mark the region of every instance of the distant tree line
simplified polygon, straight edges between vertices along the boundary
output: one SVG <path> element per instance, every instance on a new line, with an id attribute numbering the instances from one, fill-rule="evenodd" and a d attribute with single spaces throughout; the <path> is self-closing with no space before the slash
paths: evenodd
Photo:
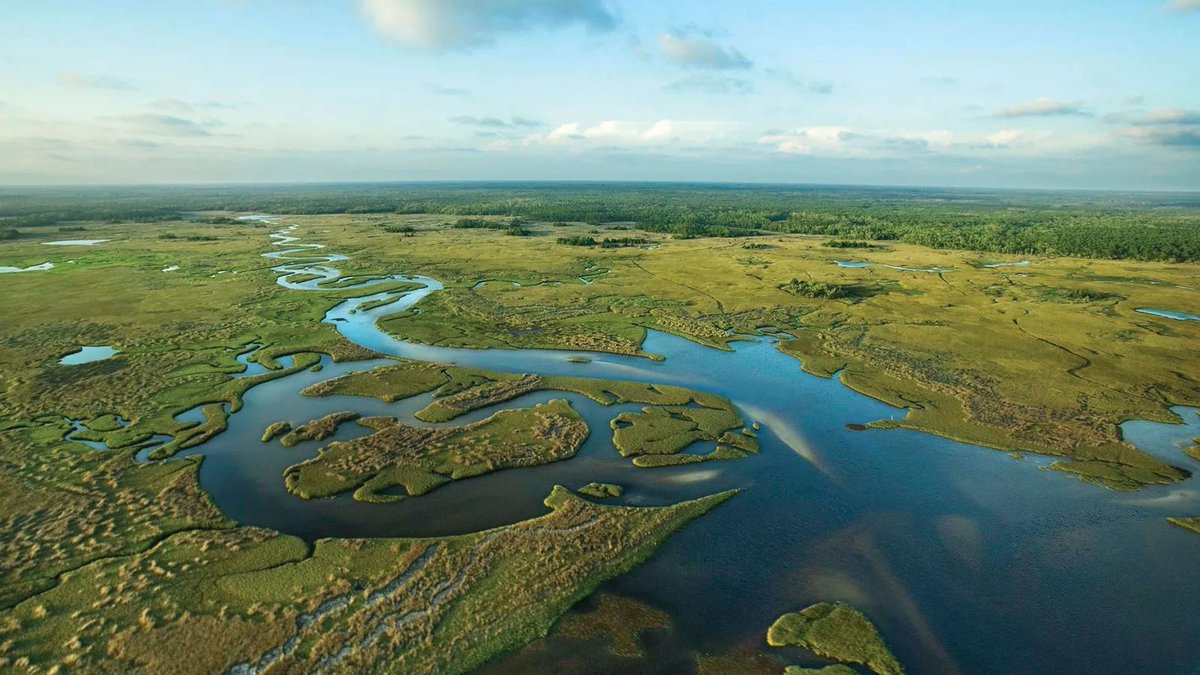
<path id="1" fill-rule="evenodd" d="M 591 236 L 585 235 L 576 235 L 572 236 L 560 237 L 556 240 L 558 244 L 578 246 L 595 246 L 599 245 L 602 248 L 615 248 L 639 246 L 647 245 L 652 243 L 651 239 L 640 237 L 617 237 L 598 240 Z"/>
<path id="2" fill-rule="evenodd" d="M 244 224 L 245 222 L 238 219 L 239 218 L 224 216 L 213 216 L 209 217 L 205 217 L 195 218 L 192 222 L 207 224 L 222 225 L 233 225 Z"/>
<path id="3" fill-rule="evenodd" d="M 640 246 L 651 244 L 652 240 L 640 237 L 619 237 L 617 238 L 607 238 L 599 241 L 601 248 L 614 248 Z"/>
<path id="4" fill-rule="evenodd" d="M 824 235 L 850 241 L 897 241 L 944 249 L 959 249 L 1021 255 L 1054 255 L 1161 261 L 1200 261 L 1200 195 L 1185 193 L 1116 193 L 798 186 L 649 184 L 358 184 L 336 185 L 177 187 L 0 188 L 0 228 L 21 229 L 90 221 L 168 221 L 195 212 L 226 210 L 290 214 L 429 213 L 461 217 L 458 223 L 489 223 L 476 226 L 502 230 L 529 222 L 632 223 L 643 231 L 669 234 L 677 238 L 746 236 L 776 233 Z"/>
<path id="5" fill-rule="evenodd" d="M 852 240 L 838 240 L 828 240 L 822 243 L 822 246 L 833 248 L 846 249 L 864 249 L 875 247 L 871 242 Z"/>
<path id="6" fill-rule="evenodd" d="M 403 225 L 391 223 L 383 225 L 384 231 L 390 233 L 404 234 L 406 236 L 412 236 L 416 233 L 416 229 L 409 225 Z"/>
<path id="7" fill-rule="evenodd" d="M 560 237 L 556 240 L 558 244 L 564 245 L 581 246 L 595 246 L 597 243 L 596 239 L 590 236 L 582 235 L 576 235 L 574 236 Z"/>

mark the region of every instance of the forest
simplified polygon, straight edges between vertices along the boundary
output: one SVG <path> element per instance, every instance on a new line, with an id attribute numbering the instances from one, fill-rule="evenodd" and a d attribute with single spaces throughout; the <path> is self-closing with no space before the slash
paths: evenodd
<path id="1" fill-rule="evenodd" d="M 186 218 L 199 211 L 254 211 L 301 215 L 330 214 L 430 213 L 463 216 L 456 226 L 517 230 L 527 221 L 626 225 L 679 238 L 746 236 L 780 233 L 821 235 L 863 241 L 896 241 L 943 249 L 968 250 L 1020 255 L 1051 255 L 1175 262 L 1200 260 L 1200 196 L 1192 193 L 1071 192 L 833 186 L 600 183 L 367 183 L 358 184 L 171 187 L 0 188 L 0 229 L 40 228 L 86 220 L 159 221 Z M 507 222 L 488 221 L 485 217 L 506 216 Z"/>

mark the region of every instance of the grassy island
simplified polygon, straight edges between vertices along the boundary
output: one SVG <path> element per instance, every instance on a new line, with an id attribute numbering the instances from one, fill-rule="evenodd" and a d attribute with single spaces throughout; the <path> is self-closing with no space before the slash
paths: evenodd
<path id="1" fill-rule="evenodd" d="M 407 426 L 388 418 L 366 418 L 359 423 L 374 430 L 373 434 L 347 441 L 332 443 L 316 457 L 288 468 L 284 475 L 284 483 L 289 492 L 306 499 L 328 497 L 352 490 L 359 501 L 377 501 L 398 498 L 381 493 L 402 485 L 408 496 L 419 496 L 449 481 L 473 477 L 501 469 L 533 466 L 573 457 L 588 435 L 587 423 L 565 401 L 557 400 L 530 408 L 501 411 L 478 423 L 456 428 L 431 428 Z"/>
<path id="2" fill-rule="evenodd" d="M 767 644 L 776 647 L 803 647 L 822 657 L 846 663 L 865 665 L 878 675 L 902 675 L 903 668 L 892 654 L 869 619 L 856 609 L 844 604 L 818 603 L 798 612 L 783 614 L 767 631 Z"/>

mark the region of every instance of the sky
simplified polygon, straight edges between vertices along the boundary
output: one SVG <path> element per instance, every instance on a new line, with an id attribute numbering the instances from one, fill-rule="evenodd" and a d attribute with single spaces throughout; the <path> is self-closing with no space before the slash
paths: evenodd
<path id="1" fill-rule="evenodd" d="M 0 184 L 58 184 L 465 180 L 602 180 L 809 183 L 1200 191 L 1200 0 L 939 0 L 810 2 L 802 0 L 151 0 L 3 0 L 0 11 Z"/>

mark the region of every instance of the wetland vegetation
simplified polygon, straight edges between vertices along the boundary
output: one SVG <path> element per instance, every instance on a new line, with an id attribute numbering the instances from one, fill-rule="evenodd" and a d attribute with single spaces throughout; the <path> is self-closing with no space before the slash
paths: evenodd
<path id="1" fill-rule="evenodd" d="M 773 647 L 803 647 L 820 656 L 845 663 L 865 665 L 877 675 L 901 675 L 905 671 L 886 645 L 869 619 L 858 610 L 843 604 L 817 603 L 797 612 L 784 614 L 772 624 L 767 633 L 767 643 Z"/>
<path id="2" fill-rule="evenodd" d="M 839 468 L 881 461 L 893 444 L 918 432 L 1045 460 L 1036 490 L 1125 499 L 1100 488 L 1158 496 L 1191 477 L 1196 450 L 1135 446 L 1122 431 L 1127 420 L 1178 422 L 1177 406 L 1200 407 L 1200 375 L 1194 357 L 1200 323 L 1174 317 L 1200 314 L 1196 262 L 1200 257 L 1200 206 L 1187 196 L 642 186 L 450 186 L 424 185 L 95 190 L 0 189 L 0 228 L 19 233 L 0 242 L 0 270 L 40 270 L 0 277 L 7 303 L 0 347 L 0 668 L 113 671 L 137 668 L 190 672 L 335 669 L 470 670 L 524 644 L 599 643 L 616 664 L 661 657 L 682 612 L 606 592 L 573 612 L 571 606 L 654 555 L 684 524 L 715 519 L 735 544 L 683 538 L 715 557 L 672 569 L 691 584 L 754 547 L 715 508 L 741 488 L 786 490 L 779 457 L 837 485 L 833 443 L 793 431 L 786 417 L 816 411 L 877 449 Z M 245 454 L 288 453 L 281 468 L 255 476 L 301 508 L 363 508 L 367 522 L 390 509 L 499 506 L 507 484 L 531 493 L 538 477 L 578 464 L 577 492 L 537 483 L 550 513 L 429 536 L 305 537 L 232 520 L 205 480 L 214 444 L 236 432 Z M 767 640 L 886 675 L 901 669 L 870 619 L 845 604 L 820 604 L 779 618 Z M 786 665 L 780 651 L 763 648 L 760 626 L 752 649 L 713 637 L 711 654 L 686 653 L 687 669 L 841 673 L 844 664 Z M 792 357 L 793 373 L 744 368 L 718 384 L 659 349 L 665 336 L 685 337 L 694 353 L 740 356 L 752 346 Z M 1196 502 L 1178 498 L 1153 507 L 1133 538 L 1152 542 L 1141 555 L 1173 555 L 1199 545 Z M 779 415 L 770 399 L 792 400 L 772 377 L 806 378 L 831 378 L 886 405 L 870 418 L 842 418 L 830 402 L 815 398 Z M 939 655 L 912 615 L 870 611 L 907 665 L 913 655 L 927 672 Z M 979 535 L 957 513 L 931 530 L 979 569 Z M 254 392 L 290 388 L 297 410 L 268 408 L 249 431 L 235 428 Z M 1029 471 L 998 452 L 947 443 L 990 478 Z M 877 578 L 893 578 L 866 535 L 846 535 Z M 63 226 L 81 228 L 101 246 L 50 246 Z M 62 363 L 82 345 L 112 345 L 102 359 Z M 536 371 L 506 349 L 563 365 Z M 801 521 L 825 507 L 808 502 L 789 518 Z M 369 326 L 376 342 L 350 340 L 358 326 Z M 865 266 L 835 265 L 848 248 Z M 918 465 L 931 457 L 916 453 L 891 460 Z M 1062 473 L 1096 485 L 1063 485 Z M 486 368 L 470 356 L 499 354 Z M 244 218 L 263 210 L 290 216 Z"/>
<path id="3" fill-rule="evenodd" d="M 558 400 L 531 408 L 503 410 L 477 423 L 455 428 L 427 428 L 408 426 L 387 418 L 366 418 L 358 422 L 374 433 L 357 439 L 332 443 L 313 458 L 289 468 L 283 476 L 287 491 L 306 499 L 328 497 L 353 490 L 355 499 L 362 501 L 381 500 L 383 491 L 402 485 L 408 496 L 420 496 L 451 480 L 459 480 L 506 468 L 526 467 L 569 458 L 575 454 L 588 434 L 588 426 L 566 401 Z"/>

